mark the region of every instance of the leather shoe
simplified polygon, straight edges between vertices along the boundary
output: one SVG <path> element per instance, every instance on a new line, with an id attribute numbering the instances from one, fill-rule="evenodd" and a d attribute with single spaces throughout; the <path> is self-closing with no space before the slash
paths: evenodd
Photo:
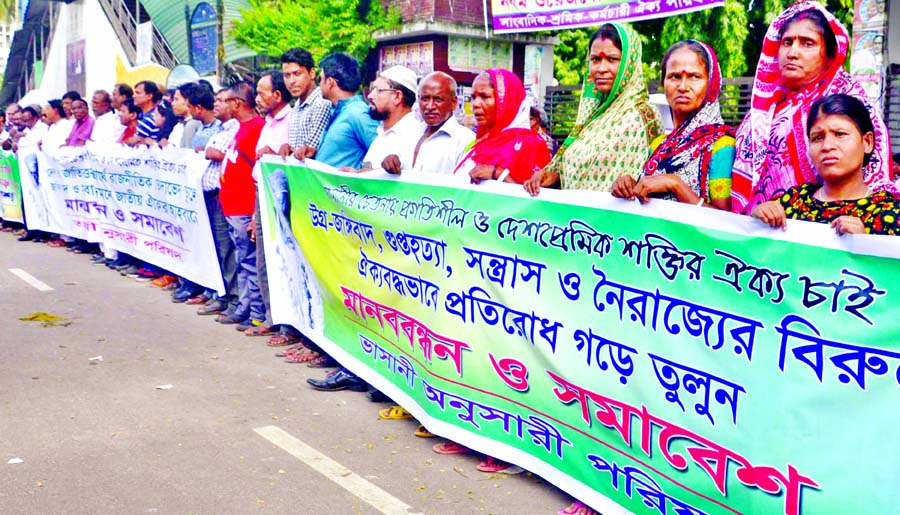
<path id="1" fill-rule="evenodd" d="M 387 402 L 393 402 L 389 397 L 379 390 L 374 388 L 366 394 L 369 401 L 378 403 Z"/>
<path id="2" fill-rule="evenodd" d="M 322 380 L 308 378 L 307 383 L 311 385 L 314 389 L 321 391 L 339 391 L 347 389 L 354 391 L 361 392 L 366 391 L 368 387 L 367 383 L 344 368 L 341 368 L 333 374 Z"/>

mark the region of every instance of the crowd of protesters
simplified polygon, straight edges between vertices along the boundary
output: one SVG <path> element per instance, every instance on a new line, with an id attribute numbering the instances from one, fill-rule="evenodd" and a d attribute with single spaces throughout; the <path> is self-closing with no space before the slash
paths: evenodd
<path id="1" fill-rule="evenodd" d="M 457 82 L 447 73 L 435 72 L 421 78 L 401 65 L 382 70 L 361 96 L 363 71 L 355 58 L 336 52 L 316 63 L 308 51 L 295 47 L 281 55 L 281 69 L 263 72 L 256 82 L 240 82 L 217 91 L 202 80 L 165 92 L 151 80 L 93 93 L 90 104 L 75 91 L 41 106 L 7 106 L 2 147 L 16 151 L 26 170 L 34 171 L 36 151 L 95 142 L 184 147 L 203 153 L 209 161 L 201 182 L 225 289 L 223 296 L 129 256 L 85 242 L 4 224 L 4 231 L 18 230 L 22 241 L 42 242 L 93 255 L 93 262 L 170 291 L 172 301 L 197 306 L 197 313 L 235 327 L 249 336 L 263 336 L 286 362 L 334 370 L 321 379 L 307 380 L 314 389 L 366 391 L 372 401 L 391 401 L 342 366 L 296 328 L 272 323 L 254 164 L 265 154 L 316 160 L 350 173 L 381 168 L 391 174 L 450 173 L 467 174 L 472 185 L 488 180 L 519 184 L 534 197 L 544 188 L 588 189 L 642 202 L 664 199 L 752 216 L 773 227 L 784 228 L 790 218 L 831 224 L 838 234 L 857 233 L 897 234 L 900 228 L 895 181 L 900 155 L 891 156 L 887 129 L 863 90 L 843 69 L 847 53 L 847 32 L 834 16 L 815 2 L 796 3 L 775 19 L 767 32 L 754 85 L 751 111 L 737 130 L 725 124 L 718 105 L 722 79 L 714 49 L 699 41 L 685 40 L 671 46 L 661 65 L 663 85 L 675 126 L 666 136 L 659 112 L 650 104 L 643 74 L 640 37 L 627 25 L 612 23 L 601 26 L 591 38 L 584 88 L 575 127 L 559 148 L 547 132 L 546 115 L 532 106 L 519 77 L 505 69 L 487 69 L 472 82 L 473 130 L 458 113 Z M 485 472 L 515 473 L 522 469 L 489 457 L 478 466 Z M 452 441 L 433 446 L 441 455 L 471 452 Z M 393 406 L 379 412 L 386 420 L 412 417 L 401 406 Z M 594 513 L 578 501 L 559 514 Z M 422 425 L 415 435 L 433 437 Z"/>

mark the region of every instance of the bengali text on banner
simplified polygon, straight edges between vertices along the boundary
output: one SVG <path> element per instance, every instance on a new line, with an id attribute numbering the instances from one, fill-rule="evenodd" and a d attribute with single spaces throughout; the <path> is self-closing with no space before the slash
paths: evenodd
<path id="1" fill-rule="evenodd" d="M 10 222 L 23 222 L 23 216 L 21 188 L 18 165 L 18 161 L 14 153 L 4 151 L 0 151 L 0 219 Z"/>
<path id="2" fill-rule="evenodd" d="M 474 449 L 531 470 L 605 514 L 760 514 L 815 515 L 894 512 L 892 488 L 900 474 L 891 457 L 900 454 L 900 441 L 889 437 L 900 417 L 892 414 L 900 392 L 900 330 L 895 309 L 900 281 L 900 240 L 889 236 L 837 237 L 827 225 L 791 221 L 787 232 L 771 230 L 755 220 L 710 209 L 655 200 L 644 206 L 595 192 L 542 191 L 539 200 L 526 197 L 520 187 L 495 183 L 455 187 L 452 176 L 415 179 L 341 174 L 310 160 L 303 166 L 263 161 L 266 253 L 275 319 L 296 325 L 342 363 L 407 408 L 430 430 Z"/>
<path id="3" fill-rule="evenodd" d="M 492 25 L 494 32 L 499 34 L 596 26 L 615 21 L 626 22 L 666 17 L 724 5 L 725 0 L 538 0 L 492 0 Z"/>
<path id="4" fill-rule="evenodd" d="M 29 229 L 38 229 L 101 243 L 207 287 L 223 292 L 224 288 L 214 246 L 200 179 L 208 164 L 205 157 L 191 150 L 157 147 L 136 149 L 119 145 L 90 145 L 86 147 L 64 147 L 52 155 L 40 151 L 33 157 L 30 166 L 37 169 L 37 174 L 22 172 L 23 196 Z"/>

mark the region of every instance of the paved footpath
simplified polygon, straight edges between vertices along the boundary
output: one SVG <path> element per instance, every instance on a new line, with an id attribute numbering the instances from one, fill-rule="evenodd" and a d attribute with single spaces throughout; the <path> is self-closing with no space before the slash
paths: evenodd
<path id="1" fill-rule="evenodd" d="M 306 377 L 323 377 L 324 371 L 278 360 L 263 338 L 251 338 L 196 314 L 194 307 L 171 303 L 168 293 L 119 275 L 80 256 L 42 244 L 17 242 L 10 233 L 0 233 L 0 515 L 229 514 L 554 514 L 572 501 L 567 495 L 530 473 L 510 476 L 477 472 L 478 456 L 440 456 L 430 450 L 437 440 L 414 437 L 415 421 L 382 421 L 376 413 L 388 405 L 370 403 L 363 394 L 349 392 L 319 393 L 306 386 Z M 18 319 L 35 312 L 46 312 L 68 319 L 52 326 Z"/>

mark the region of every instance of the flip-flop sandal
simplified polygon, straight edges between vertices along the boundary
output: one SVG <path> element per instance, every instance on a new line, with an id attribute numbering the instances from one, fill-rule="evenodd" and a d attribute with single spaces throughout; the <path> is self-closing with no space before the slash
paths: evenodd
<path id="1" fill-rule="evenodd" d="M 596 511 L 579 501 L 575 501 L 574 503 L 558 512 L 557 515 L 597 515 Z"/>
<path id="2" fill-rule="evenodd" d="M 292 347 L 285 349 L 280 350 L 274 354 L 277 357 L 286 357 L 297 353 L 302 351 L 302 350 L 306 349 L 301 343 Z"/>
<path id="3" fill-rule="evenodd" d="M 412 418 L 412 416 L 410 413 L 400 406 L 395 405 L 388 408 L 383 409 L 379 411 L 379 418 L 386 420 L 402 420 Z"/>
<path id="4" fill-rule="evenodd" d="M 271 347 L 279 347 L 291 345 L 299 342 L 300 339 L 283 333 L 275 334 L 269 338 L 266 344 Z"/>
<path id="5" fill-rule="evenodd" d="M 304 352 L 303 350 L 298 352 L 285 356 L 285 362 L 290 363 L 308 363 L 320 357 L 319 354 L 312 351 Z"/>
<path id="6" fill-rule="evenodd" d="M 321 355 L 310 361 L 307 365 L 310 368 L 325 368 L 340 367 L 340 363 L 339 363 L 328 355 Z"/>
<path id="7" fill-rule="evenodd" d="M 512 464 L 490 457 L 489 457 L 477 465 L 477 470 L 488 473 L 499 473 L 511 475 L 525 472 L 522 468 Z"/>
<path id="8" fill-rule="evenodd" d="M 247 336 L 268 336 L 276 334 L 278 332 L 270 327 L 262 325 L 258 326 L 250 327 L 243 332 Z M 289 344 L 283 344 L 284 346 Z"/>
<path id="9" fill-rule="evenodd" d="M 427 430 L 424 425 L 419 425 L 417 429 L 414 433 L 415 437 L 426 438 L 435 438 L 436 435 Z"/>
<path id="10" fill-rule="evenodd" d="M 445 455 L 467 454 L 472 452 L 470 449 L 452 441 L 447 441 L 441 443 L 435 444 L 432 448 L 435 453 Z"/>

